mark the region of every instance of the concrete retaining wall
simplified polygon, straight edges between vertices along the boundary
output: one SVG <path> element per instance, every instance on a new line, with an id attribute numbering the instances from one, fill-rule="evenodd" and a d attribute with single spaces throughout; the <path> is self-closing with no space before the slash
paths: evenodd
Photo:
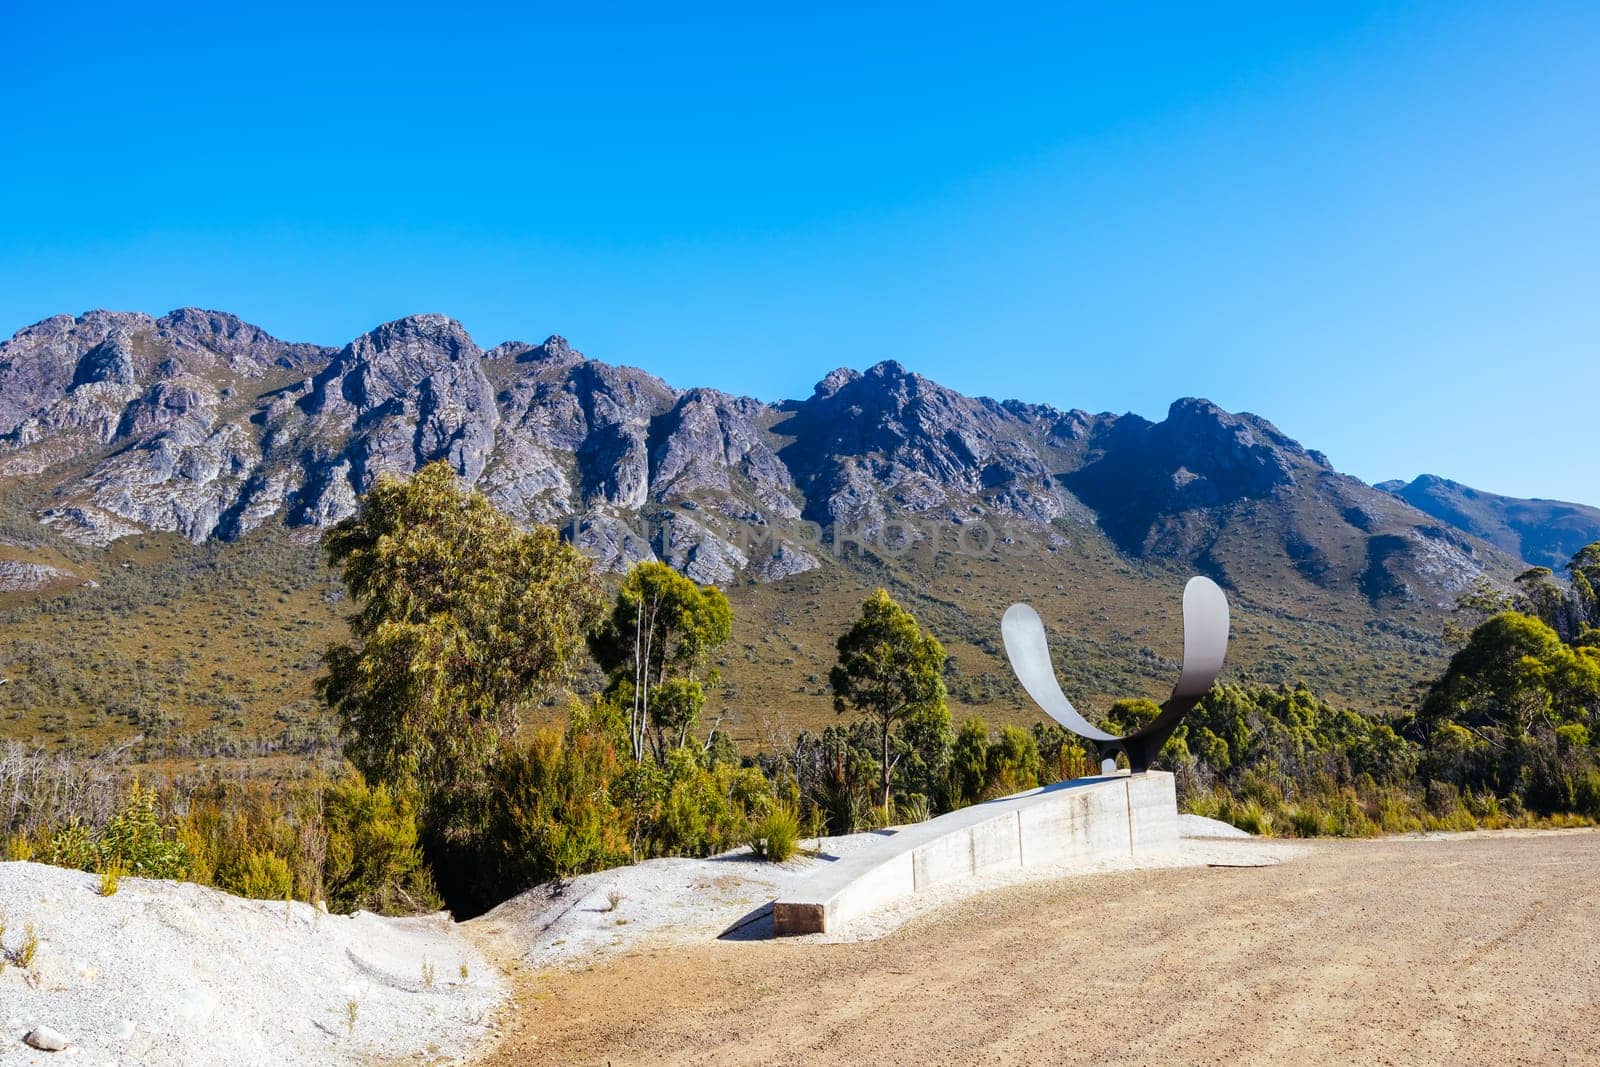
<path id="1" fill-rule="evenodd" d="M 1154 771 L 1072 780 L 963 809 L 902 830 L 876 846 L 837 861 L 773 904 L 774 930 L 779 935 L 824 932 L 890 903 L 941 884 L 997 869 L 1040 866 L 1165 850 L 1176 846 L 1179 831 L 1172 775 Z"/>

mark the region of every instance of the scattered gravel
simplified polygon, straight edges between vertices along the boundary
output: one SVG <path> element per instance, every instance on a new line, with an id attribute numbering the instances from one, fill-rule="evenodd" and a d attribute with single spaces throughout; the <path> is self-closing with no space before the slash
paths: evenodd
<path id="1" fill-rule="evenodd" d="M 1600 929 L 1600 830 L 1523 836 L 1489 833 L 1445 839 L 1314 840 L 1301 861 L 1242 870 L 1195 867 L 1043 881 L 974 896 L 909 923 L 891 937 L 850 945 L 816 946 L 788 939 L 736 945 L 714 942 L 634 955 L 574 972 L 522 976 L 503 1040 L 482 1067 L 525 1067 L 529 1064 L 695 1065 L 1106 1064 L 1242 1065 L 1319 1064 L 1600 1064 L 1600 962 L 1595 932 Z M 1230 850 L 1276 849 L 1277 842 L 1229 842 Z"/>
<path id="2" fill-rule="evenodd" d="M 197 885 L 126 878 L 112 897 L 100 897 L 98 876 L 32 863 L 0 862 L 0 912 L 6 920 L 4 945 L 15 957 L 31 924 L 39 940 L 32 967 L 8 966 L 0 976 L 0 1064 L 110 1063 L 220 1065 L 307 1063 L 437 1062 L 460 1058 L 492 1031 L 491 1015 L 505 997 L 504 980 L 446 915 L 394 920 L 366 913 L 334 916 L 308 905 L 246 900 Z M 65 1052 L 36 1051 L 23 1043 L 27 1034 L 53 1030 L 70 1045 Z"/>
<path id="3" fill-rule="evenodd" d="M 1253 836 L 1248 832 L 1225 822 L 1198 815 L 1179 814 L 1179 832 L 1183 838 L 1207 838 L 1246 839 Z"/>
<path id="4" fill-rule="evenodd" d="M 780 865 L 758 860 L 748 848 L 705 859 L 659 859 L 537 886 L 465 925 L 506 955 L 541 969 L 581 964 L 651 943 L 662 944 L 708 941 L 725 934 L 732 938 L 771 936 L 770 904 L 776 897 L 834 860 L 884 840 L 891 830 L 804 841 L 797 857 Z"/>

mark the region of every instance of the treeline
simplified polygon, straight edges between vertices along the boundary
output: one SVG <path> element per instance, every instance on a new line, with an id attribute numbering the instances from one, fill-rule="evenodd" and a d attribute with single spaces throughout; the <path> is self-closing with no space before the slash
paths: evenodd
<path id="1" fill-rule="evenodd" d="M 437 463 L 407 481 L 383 479 L 322 542 L 354 605 L 349 642 L 329 649 L 317 690 L 339 724 L 346 763 L 309 780 L 267 786 L 213 775 L 152 790 L 36 777 L 41 786 L 0 783 L 13 798 L 2 825 L 10 853 L 107 872 L 186 877 L 250 895 L 328 901 L 330 907 L 409 911 L 445 903 L 462 916 L 478 913 L 535 883 L 655 856 L 713 854 L 744 844 L 773 861 L 789 858 L 801 838 L 920 820 L 954 808 L 1096 771 L 1095 753 L 1054 723 L 992 726 L 979 717 L 951 720 L 942 645 L 881 589 L 839 641 L 828 683 L 840 721 L 783 749 L 743 758 L 705 708 L 720 680 L 711 665 L 733 631 L 727 597 L 658 563 L 636 565 L 607 596 L 585 558 L 548 528 L 519 529 Z M 1183 806 L 1261 833 L 1363 835 L 1386 831 L 1547 824 L 1600 819 L 1600 639 L 1600 544 L 1580 552 L 1563 581 L 1548 571 L 1528 572 L 1507 595 L 1483 586 L 1462 600 L 1461 649 L 1416 711 L 1385 721 L 1329 704 L 1303 687 L 1219 686 L 1202 701 L 1162 751 L 1160 765 L 1176 773 Z M 570 707 L 564 724 L 529 730 L 523 723 L 593 663 L 605 676 L 603 693 Z M 1154 717 L 1157 705 L 1135 699 L 1112 706 L 1105 723 L 1120 733 Z"/>

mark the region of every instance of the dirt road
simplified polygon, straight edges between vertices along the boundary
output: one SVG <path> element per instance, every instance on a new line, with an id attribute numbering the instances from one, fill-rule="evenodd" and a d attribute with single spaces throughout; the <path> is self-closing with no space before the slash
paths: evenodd
<path id="1" fill-rule="evenodd" d="M 1038 1064 L 1063 1062 L 1367 1064 L 1600 1063 L 1600 831 L 1317 843 L 1307 858 L 1276 867 L 1179 869 L 1103 875 L 999 891 L 950 906 L 874 943 L 824 945 L 790 941 L 715 944 L 633 955 L 582 971 L 523 977 L 506 1038 L 487 1064 Z"/>

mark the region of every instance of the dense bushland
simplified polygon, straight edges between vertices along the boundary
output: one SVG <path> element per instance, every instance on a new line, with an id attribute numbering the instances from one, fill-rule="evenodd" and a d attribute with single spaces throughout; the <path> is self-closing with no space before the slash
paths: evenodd
<path id="1" fill-rule="evenodd" d="M 277 780 L 213 772 L 173 778 L 158 788 L 143 781 L 117 751 L 92 760 L 72 760 L 11 745 L 0 751 L 0 825 L 5 859 L 32 859 L 117 875 L 183 879 L 255 898 L 325 901 L 332 910 L 406 913 L 437 908 L 440 900 L 419 850 L 415 801 L 380 785 L 370 785 L 353 767 Z"/>

